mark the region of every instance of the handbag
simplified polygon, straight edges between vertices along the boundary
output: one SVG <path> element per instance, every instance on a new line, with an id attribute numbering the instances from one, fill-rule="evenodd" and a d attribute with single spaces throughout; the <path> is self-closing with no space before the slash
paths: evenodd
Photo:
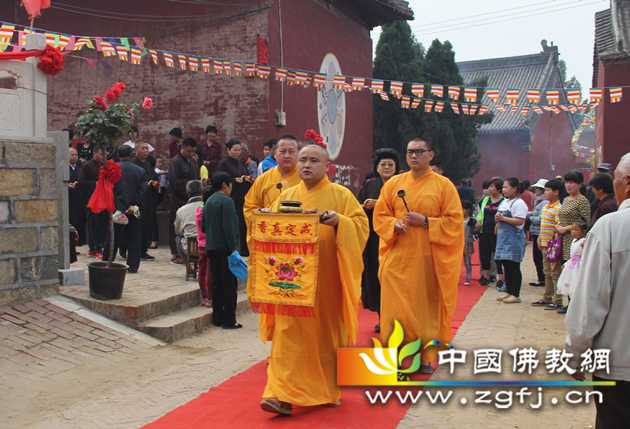
<path id="1" fill-rule="evenodd" d="M 555 235 L 553 239 L 547 242 L 547 258 L 549 262 L 554 262 L 561 261 L 563 252 L 562 251 L 562 236 Z"/>

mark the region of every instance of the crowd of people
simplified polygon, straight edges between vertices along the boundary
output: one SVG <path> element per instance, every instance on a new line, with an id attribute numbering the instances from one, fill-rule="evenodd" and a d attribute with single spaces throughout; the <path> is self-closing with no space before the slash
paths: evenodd
<path id="1" fill-rule="evenodd" d="M 374 328 L 385 345 L 399 322 L 404 328 L 404 344 L 422 338 L 420 373 L 431 374 L 438 349 L 424 346 L 433 339 L 445 344 L 451 340 L 450 320 L 455 308 L 462 258 L 466 267 L 465 286 L 472 285 L 472 257 L 478 240 L 480 267 L 479 286 L 495 286 L 502 294 L 496 299 L 504 304 L 519 304 L 522 279 L 521 265 L 528 241 L 532 246 L 537 279 L 529 285 L 545 288 L 540 300 L 530 304 L 565 314 L 574 295 L 581 311 L 592 311 L 584 300 L 594 293 L 580 290 L 582 253 L 587 254 L 590 232 L 600 222 L 613 229 L 607 217 L 617 210 L 618 195 L 610 164 L 601 164 L 586 186 L 583 174 L 575 170 L 551 180 L 539 179 L 533 186 L 514 177 L 489 179 L 483 183 L 483 197 L 476 199 L 468 179 L 457 188 L 443 175 L 442 165 L 432 164 L 434 153 L 430 142 L 420 137 L 409 141 L 406 151 L 407 171 L 401 171 L 398 152 L 382 148 L 373 153 L 373 168 L 356 197 L 343 187 L 330 182 L 326 176 L 330 163 L 324 144 L 304 144 L 289 135 L 265 143 L 265 157 L 262 162 L 249 155 L 247 146 L 233 138 L 225 144 L 227 157 L 216 140 L 217 129 L 211 125 L 205 129 L 206 140 L 198 145 L 194 138 L 183 138 L 180 128 L 171 129 L 170 160 L 168 168 L 161 157 L 151 155 L 153 148 L 132 129 L 128 142 L 108 154 L 88 141 L 70 149 L 70 218 L 77 230 L 80 244 L 89 243 L 88 256 L 101 257 L 109 242 L 106 214 L 93 213 L 86 207 L 105 159 L 112 158 L 121 164 L 122 177 L 113 190 L 116 205 L 115 252 L 126 260 L 131 274 L 137 272 L 141 261 L 153 261 L 147 250 L 155 245 L 155 208 L 169 195 L 171 264 L 184 264 L 192 241 L 199 246 L 198 280 L 204 306 L 213 307 L 213 324 L 228 329 L 242 328 L 235 315 L 237 280 L 230 267 L 234 254 L 247 255 L 252 248 L 252 214 L 258 211 L 277 211 L 281 200 L 301 201 L 304 209 L 321 212 L 315 317 L 261 313 L 259 324 L 262 341 L 273 340 L 269 359 L 268 380 L 260 407 L 266 411 L 290 416 L 293 405 L 340 405 L 340 391 L 335 378 L 335 350 L 353 343 L 358 332 L 357 305 L 379 313 L 379 322 Z M 567 347 L 581 347 L 570 336 Z M 598 246 L 617 246 L 600 239 Z M 248 295 L 255 285 L 249 275 Z M 619 180 L 630 179 L 623 170 Z"/>

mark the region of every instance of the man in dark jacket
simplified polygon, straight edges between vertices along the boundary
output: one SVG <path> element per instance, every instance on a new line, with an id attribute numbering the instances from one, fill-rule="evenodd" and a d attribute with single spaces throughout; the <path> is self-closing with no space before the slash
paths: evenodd
<path id="1" fill-rule="evenodd" d="M 188 202 L 188 197 L 186 193 L 186 184 L 191 180 L 199 180 L 199 175 L 197 167 L 193 158 L 197 144 L 195 140 L 191 138 L 187 138 L 182 141 L 179 153 L 171 160 L 170 164 L 168 180 L 169 180 L 170 196 L 169 231 L 169 242 L 171 250 L 171 263 L 177 265 L 184 265 L 184 263 L 178 255 L 178 251 L 175 239 L 175 230 L 174 226 L 177 210 Z"/>
<path id="2" fill-rule="evenodd" d="M 88 203 L 96 187 L 99 177 L 99 172 L 104 160 L 104 150 L 95 145 L 93 152 L 93 157 L 82 165 L 80 170 L 78 179 L 79 191 L 81 195 L 82 205 L 86 214 L 89 242 L 88 258 L 102 258 L 102 248 L 109 222 L 108 213 L 104 211 L 100 213 L 93 213 L 87 206 Z"/>
<path id="3" fill-rule="evenodd" d="M 155 209 L 157 194 L 155 184 L 159 185 L 158 179 L 156 174 L 148 159 L 150 150 L 149 144 L 144 140 L 137 140 L 135 144 L 135 154 L 132 163 L 140 167 L 145 171 L 148 184 L 147 191 L 145 197 L 144 204 L 140 207 L 141 219 L 141 261 L 152 261 L 156 259 L 148 254 L 148 250 L 153 232 L 153 226 L 155 219 Z"/>
<path id="4" fill-rule="evenodd" d="M 143 169 L 132 163 L 132 148 L 128 146 L 118 147 L 118 155 L 121 171 L 121 178 L 114 186 L 114 201 L 116 210 L 125 214 L 128 220 L 127 224 L 114 223 L 114 253 L 118 249 L 120 241 L 125 239 L 127 246 L 127 263 L 129 273 L 137 273 L 140 264 L 141 248 L 141 221 L 136 217 L 133 206 L 141 207 L 144 202 L 147 186 L 146 173 Z M 109 257 L 110 236 L 108 231 L 105 241 L 104 259 Z"/>

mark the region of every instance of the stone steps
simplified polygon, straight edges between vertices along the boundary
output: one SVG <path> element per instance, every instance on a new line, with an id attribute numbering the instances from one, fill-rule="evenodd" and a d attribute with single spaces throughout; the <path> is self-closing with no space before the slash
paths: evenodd
<path id="1" fill-rule="evenodd" d="M 124 290 L 122 298 L 118 300 L 100 300 L 90 297 L 88 286 L 60 292 L 65 296 L 91 310 L 166 342 L 175 342 L 202 330 L 212 324 L 212 309 L 201 306 L 201 295 L 196 281 L 172 283 L 166 288 L 155 288 L 145 291 L 134 289 Z M 238 291 L 237 312 L 242 312 L 248 309 L 245 283 L 239 283 Z"/>

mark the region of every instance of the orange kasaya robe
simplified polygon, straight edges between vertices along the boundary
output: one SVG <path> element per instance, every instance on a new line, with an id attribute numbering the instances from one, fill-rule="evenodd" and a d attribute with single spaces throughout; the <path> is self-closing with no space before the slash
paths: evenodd
<path id="1" fill-rule="evenodd" d="M 385 347 L 394 327 L 394 320 L 398 320 L 404 331 L 404 344 L 421 338 L 422 347 L 431 340 L 438 340 L 443 344 L 451 341 L 451 317 L 454 313 L 457 297 L 457 287 L 460 274 L 464 243 L 463 213 L 460 199 L 456 189 L 448 179 L 435 173 L 430 168 L 416 180 L 410 171 L 393 177 L 384 184 L 374 211 L 374 228 L 380 238 L 379 257 L 379 279 L 381 283 L 381 311 L 380 320 L 382 341 Z M 407 225 L 407 233 L 399 235 L 393 228 L 398 219 L 404 220 L 407 212 L 403 200 L 396 195 L 400 189 L 406 192 L 405 199 L 410 211 L 419 213 L 429 218 L 428 227 Z M 437 357 L 437 346 L 422 351 L 422 360 L 427 363 Z"/>
<path id="2" fill-rule="evenodd" d="M 309 191 L 303 183 L 283 192 L 272 211 L 277 211 L 280 200 L 299 200 L 304 211 L 318 209 L 321 214 L 326 210 L 336 211 L 339 215 L 339 222 L 336 228 L 321 224 L 319 230 L 319 251 L 318 280 L 315 302 L 315 317 L 295 317 L 279 315 L 260 314 L 260 333 L 263 341 L 272 340 L 268 371 L 268 381 L 262 397 L 275 397 L 282 401 L 302 406 L 308 406 L 339 402 L 341 390 L 336 381 L 336 352 L 338 347 L 347 347 L 349 343 L 355 344 L 358 328 L 358 313 L 361 279 L 363 269 L 362 252 L 369 234 L 368 220 L 363 209 L 349 190 L 337 184 L 332 184 L 326 177 Z"/>
<path id="3" fill-rule="evenodd" d="M 283 176 L 277 166 L 268 170 L 256 179 L 245 197 L 243 210 L 245 222 L 247 226 L 247 244 L 251 255 L 252 249 L 252 233 L 251 229 L 252 213 L 257 210 L 263 208 L 271 208 L 273 204 L 278 198 L 283 191 L 300 183 L 300 179 L 297 172 L 297 166 L 290 172 Z M 251 297 L 251 283 L 253 276 L 253 265 L 248 267 L 248 280 L 247 289 L 248 297 Z M 277 184 L 282 184 L 282 189 L 277 188 Z"/>

